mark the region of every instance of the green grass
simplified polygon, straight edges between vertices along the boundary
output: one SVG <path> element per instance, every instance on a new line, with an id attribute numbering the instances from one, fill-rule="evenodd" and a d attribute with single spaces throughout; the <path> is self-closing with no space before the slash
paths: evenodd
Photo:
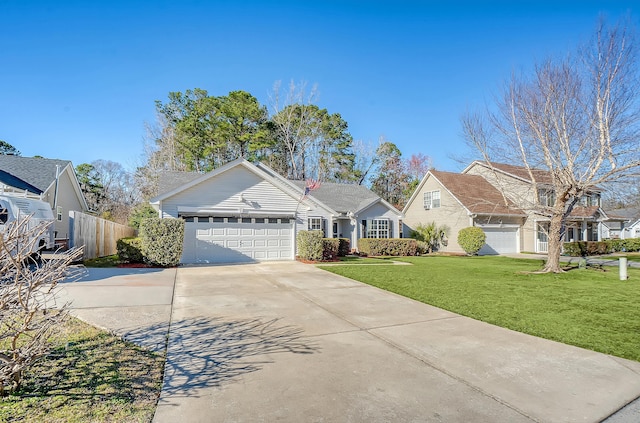
<path id="1" fill-rule="evenodd" d="M 94 267 L 101 268 L 112 267 L 116 267 L 119 263 L 118 255 L 109 255 L 111 256 L 102 257 L 91 259 L 84 260 L 83 263 L 86 267 Z"/>
<path id="2" fill-rule="evenodd" d="M 365 257 L 348 256 L 344 257 L 339 257 L 340 263 L 343 264 L 387 264 L 395 258 L 393 257 L 381 257 L 371 258 Z"/>
<path id="3" fill-rule="evenodd" d="M 574 270 L 561 274 L 530 274 L 542 267 L 542 260 L 516 259 L 501 257 L 439 257 L 402 258 L 414 266 L 348 266 L 320 267 L 326 270 L 454 312 L 503 327 L 545 338 L 634 360 L 640 361 L 640 269 L 628 269 L 629 281 L 620 281 L 617 268 Z"/>
<path id="4" fill-rule="evenodd" d="M 63 422 L 70 423 L 93 422 L 151 422 L 160 392 L 164 356 L 145 350 L 75 319 L 69 319 L 64 328 L 57 333 L 55 341 L 56 347 L 50 354 L 25 373 L 21 390 L 15 394 L 0 399 L 0 422 Z"/>

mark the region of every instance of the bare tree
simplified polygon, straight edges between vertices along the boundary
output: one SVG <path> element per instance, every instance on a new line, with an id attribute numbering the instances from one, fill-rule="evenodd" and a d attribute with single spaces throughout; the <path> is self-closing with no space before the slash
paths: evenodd
<path id="1" fill-rule="evenodd" d="M 68 266 L 82 257 L 82 249 L 75 248 L 56 254 L 55 259 L 39 262 L 31 258 L 32 245 L 47 229 L 47 224 L 29 227 L 29 218 L 24 218 L 7 224 L 0 236 L 0 397 L 19 388 L 23 372 L 49 350 L 49 339 L 51 334 L 58 329 L 67 316 L 67 304 L 56 304 L 57 284 L 64 279 L 73 275 Z"/>
<path id="2" fill-rule="evenodd" d="M 312 107 L 317 98 L 317 88 L 315 84 L 307 94 L 306 82 L 297 84 L 292 80 L 285 95 L 281 94 L 281 81 L 277 81 L 274 85 L 273 92 L 270 96 L 271 119 L 282 143 L 287 157 L 286 161 L 289 165 L 287 176 L 293 179 L 302 179 L 306 178 L 304 166 L 306 158 L 314 140 L 318 136 L 310 129 L 317 127 L 310 122 L 315 119 L 317 107 Z"/>
<path id="3" fill-rule="evenodd" d="M 376 153 L 377 146 L 372 143 L 356 140 L 354 143 L 354 153 L 356 158 L 354 166 L 355 171 L 358 176 L 357 185 L 364 185 L 371 175 L 372 171 L 374 170 L 378 160 Z M 380 136 L 379 144 L 384 143 L 384 137 Z"/>
<path id="4" fill-rule="evenodd" d="M 548 258 L 543 272 L 561 272 L 560 257 L 566 219 L 583 195 L 600 186 L 637 175 L 640 168 L 639 91 L 635 44 L 631 29 L 623 22 L 611 27 L 600 21 L 592 43 L 566 58 L 548 60 L 537 66 L 530 77 L 513 76 L 507 85 L 502 97 L 497 99 L 496 109 L 480 114 L 469 114 L 463 118 L 463 127 L 466 140 L 479 151 L 487 162 L 502 162 L 525 167 L 535 188 L 545 181 L 553 192 L 555 200 L 549 207 L 539 201 L 535 206 L 539 213 L 550 217 Z M 541 181 L 541 174 L 550 180 Z"/>

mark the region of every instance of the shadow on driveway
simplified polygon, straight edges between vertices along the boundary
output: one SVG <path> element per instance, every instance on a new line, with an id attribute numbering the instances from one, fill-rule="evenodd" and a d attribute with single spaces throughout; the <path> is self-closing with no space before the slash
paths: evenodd
<path id="1" fill-rule="evenodd" d="M 303 336 L 303 329 L 290 325 L 278 325 L 278 319 L 263 321 L 257 319 L 235 320 L 231 321 L 218 318 L 202 318 L 177 320 L 171 323 L 162 397 L 193 396 L 200 388 L 218 387 L 235 380 L 242 375 L 260 370 L 267 364 L 275 362 L 271 354 L 289 353 L 298 354 L 311 354 L 319 351 L 317 343 Z M 166 326 L 154 325 L 127 333 L 126 338 L 131 341 L 162 331 L 166 334 Z"/>

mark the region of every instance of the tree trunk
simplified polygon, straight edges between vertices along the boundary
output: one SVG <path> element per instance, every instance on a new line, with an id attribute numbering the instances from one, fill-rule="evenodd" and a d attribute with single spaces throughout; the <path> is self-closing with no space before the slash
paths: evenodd
<path id="1" fill-rule="evenodd" d="M 560 265 L 560 258 L 562 247 L 564 212 L 565 202 L 558 198 L 554 207 L 553 213 L 551 218 L 548 236 L 548 257 L 542 272 L 553 273 L 562 273 L 563 271 Z"/>

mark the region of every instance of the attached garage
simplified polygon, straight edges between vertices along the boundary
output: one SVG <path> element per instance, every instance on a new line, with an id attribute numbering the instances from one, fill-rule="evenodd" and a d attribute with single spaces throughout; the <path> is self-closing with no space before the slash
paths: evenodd
<path id="1" fill-rule="evenodd" d="M 242 157 L 204 174 L 189 172 L 163 172 L 158 179 L 158 190 L 162 193 L 149 201 L 161 218 L 185 220 L 183 247 L 181 262 L 185 264 L 234 263 L 274 260 L 294 260 L 296 253 L 296 231 L 323 228 L 326 236 L 350 238 L 352 248 L 357 248 L 358 226 L 350 222 L 364 221 L 384 221 L 388 226 L 387 237 L 394 233 L 393 228 L 399 228 L 402 214 L 366 187 L 350 184 L 326 183 L 319 184 L 315 180 L 311 187 L 310 181 L 289 181 L 265 165 L 251 163 Z"/>
<path id="2" fill-rule="evenodd" d="M 182 263 L 234 263 L 271 260 L 290 260 L 294 259 L 293 219 L 280 217 L 262 217 L 258 218 L 244 217 L 223 217 L 195 216 L 185 218 L 185 233 Z"/>
<path id="3" fill-rule="evenodd" d="M 479 252 L 479 255 L 492 255 L 514 253 L 519 252 L 518 243 L 519 243 L 518 238 L 518 227 L 511 227 L 489 228 L 483 227 L 486 237 L 486 242 Z"/>

